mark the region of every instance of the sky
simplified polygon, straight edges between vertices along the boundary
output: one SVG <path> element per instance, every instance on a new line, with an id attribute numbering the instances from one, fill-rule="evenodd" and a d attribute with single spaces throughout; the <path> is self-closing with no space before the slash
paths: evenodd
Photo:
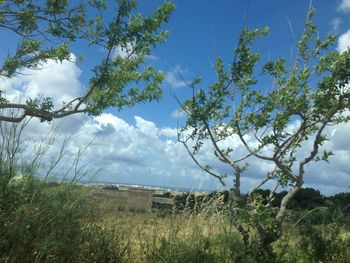
<path id="1" fill-rule="evenodd" d="M 80 172 L 84 171 L 96 181 L 164 186 L 195 189 L 216 190 L 219 186 L 218 181 L 199 169 L 193 162 L 182 145 L 177 140 L 177 123 L 184 120 L 176 100 L 171 96 L 171 92 L 176 94 L 182 101 L 192 93 L 183 80 L 190 81 L 196 76 L 201 76 L 203 80 L 201 88 L 216 80 L 212 65 L 218 55 L 228 64 L 233 58 L 233 52 L 245 17 L 247 26 L 254 28 L 270 27 L 269 35 L 257 43 L 256 48 L 260 53 L 263 61 L 283 56 L 289 59 L 295 43 L 293 35 L 299 36 L 302 30 L 309 4 L 307 0 L 294 1 L 290 0 L 222 0 L 218 1 L 204 0 L 175 0 L 176 8 L 168 24 L 163 27 L 170 31 L 168 40 L 154 49 L 145 62 L 164 72 L 165 79 L 162 85 L 164 95 L 161 101 L 138 105 L 118 111 L 109 108 L 101 116 L 93 117 L 80 114 L 49 124 L 33 119 L 25 129 L 25 134 L 34 144 L 26 145 L 24 151 L 28 159 L 35 151 L 35 144 L 45 139 L 52 127 L 57 127 L 55 141 L 47 152 L 43 171 L 57 158 L 65 138 L 70 138 L 64 149 L 65 156 L 51 174 L 57 176 L 74 171 L 74 160 L 79 156 Z M 79 95 L 91 76 L 91 65 L 98 63 L 97 59 L 103 57 L 103 51 L 96 49 L 89 49 L 77 41 L 72 47 L 72 59 L 84 55 L 84 61 L 75 63 L 65 61 L 61 64 L 51 61 L 40 71 L 23 70 L 23 74 L 10 79 L 0 79 L 0 89 L 5 90 L 9 97 L 32 97 L 41 94 L 52 97 L 56 104 Z M 329 163 L 314 163 L 307 167 L 304 186 L 317 188 L 324 194 L 328 195 L 350 190 L 350 139 L 350 124 L 343 124 L 336 127 L 330 127 L 327 131 L 331 140 L 324 145 L 337 155 L 331 157 Z M 330 33 L 337 35 L 335 50 L 342 53 L 350 44 L 350 0 L 314 0 L 313 5 L 317 10 L 314 20 L 322 37 Z M 242 177 L 242 190 L 247 191 L 258 183 L 261 178 L 274 167 L 271 163 L 251 158 L 249 169 Z M 222 171 L 232 172 L 213 158 L 211 145 L 206 143 L 199 157 L 203 162 L 213 165 Z M 0 39 L 8 39 L 0 44 L 0 62 L 16 42 L 3 29 L 0 33 Z M 139 1 L 138 10 L 143 14 L 149 14 L 163 1 Z M 232 138 L 226 143 L 230 143 L 243 151 L 243 147 L 236 138 Z"/>

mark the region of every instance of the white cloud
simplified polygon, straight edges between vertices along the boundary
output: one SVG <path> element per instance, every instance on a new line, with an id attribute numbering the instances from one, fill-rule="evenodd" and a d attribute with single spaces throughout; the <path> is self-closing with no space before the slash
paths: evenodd
<path id="1" fill-rule="evenodd" d="M 141 133 L 145 136 L 151 137 L 153 138 L 157 137 L 158 133 L 158 129 L 154 123 L 150 121 L 147 121 L 138 116 L 135 116 L 136 126 Z"/>
<path id="2" fill-rule="evenodd" d="M 140 116 L 135 116 L 133 125 L 112 114 L 108 113 L 92 118 L 85 115 L 76 115 L 65 118 L 57 131 L 58 138 L 52 147 L 46 160 L 48 164 L 50 159 L 57 157 L 64 138 L 75 131 L 77 127 L 81 127 L 75 134 L 66 148 L 66 156 L 61 165 L 56 168 L 55 173 L 61 175 L 70 165 L 79 151 L 94 139 L 80 160 L 83 167 L 90 167 L 96 169 L 102 169 L 97 180 L 125 183 L 160 185 L 196 188 L 214 188 L 218 185 L 218 181 L 206 174 L 197 167 L 188 155 L 182 144 L 177 141 L 177 130 L 173 127 L 160 127 L 155 123 Z M 51 96 L 58 102 L 65 96 L 76 96 L 80 91 L 81 84 L 79 80 L 80 71 L 74 63 L 66 62 L 61 64 L 50 62 L 43 71 L 34 72 L 30 75 L 21 75 L 17 77 L 0 83 L 1 89 L 5 87 L 7 92 L 24 97 L 41 93 Z M 306 170 L 305 181 L 308 186 L 316 186 L 324 191 L 333 189 L 329 191 L 345 191 L 350 184 L 349 174 L 350 150 L 350 140 L 346 140 L 350 132 L 350 124 L 343 124 L 327 129 L 332 139 L 324 145 L 329 149 L 334 151 L 336 156 L 330 158 L 330 164 L 319 162 L 308 166 Z M 251 164 L 242 181 L 242 188 L 245 192 L 252 186 L 273 167 L 272 163 L 251 158 L 247 161 Z M 214 157 L 211 143 L 204 143 L 203 151 L 198 154 L 198 159 L 204 164 L 208 164 L 215 168 L 218 172 L 232 175 L 233 171 Z M 42 123 L 34 118 L 27 127 L 24 135 L 33 140 L 40 141 L 51 128 L 50 124 Z M 247 153 L 236 136 L 220 143 L 223 146 L 231 146 L 235 148 L 234 157 L 240 157 Z M 309 150 L 311 145 L 307 143 L 302 147 L 302 154 Z M 252 137 L 246 137 L 249 144 L 254 144 Z M 28 146 L 27 151 L 33 152 L 34 148 Z M 289 129 L 295 128 L 297 124 L 293 123 Z"/>
<path id="3" fill-rule="evenodd" d="M 330 23 L 332 27 L 332 30 L 336 32 L 338 32 L 339 29 L 341 24 L 343 23 L 342 19 L 338 17 L 337 17 L 333 19 L 332 19 Z"/>
<path id="4" fill-rule="evenodd" d="M 169 138 L 173 138 L 177 137 L 177 129 L 173 128 L 165 127 L 167 128 L 164 128 L 160 129 L 159 135 L 161 135 Z"/>
<path id="5" fill-rule="evenodd" d="M 107 181 L 165 185 L 171 185 L 195 187 L 198 180 L 197 175 L 200 172 L 187 156 L 184 148 L 176 140 L 176 129 L 167 127 L 163 128 L 157 127 L 155 123 L 145 120 L 139 116 L 135 117 L 135 125 L 131 125 L 119 118 L 111 114 L 103 114 L 99 117 L 97 117 L 85 123 L 81 130 L 83 131 L 87 130 L 92 131 L 96 136 L 93 144 L 89 147 L 89 151 L 84 158 L 95 166 L 102 165 L 104 168 L 100 178 Z M 208 176 L 201 177 L 199 181 L 208 181 L 201 185 L 208 187 L 210 180 Z M 87 135 L 83 132 L 78 136 L 81 141 Z M 179 180 L 179 174 L 185 180 Z"/>
<path id="6" fill-rule="evenodd" d="M 146 55 L 145 58 L 151 60 L 159 60 L 159 57 L 156 56 L 152 54 L 148 55 Z"/>
<path id="7" fill-rule="evenodd" d="M 185 111 L 180 108 L 175 110 L 171 113 L 171 117 L 177 119 L 185 117 L 186 114 Z"/>
<path id="8" fill-rule="evenodd" d="M 341 1 L 338 7 L 338 11 L 343 12 L 345 13 L 350 12 L 350 0 L 341 0 Z"/>
<path id="9" fill-rule="evenodd" d="M 128 44 L 124 46 L 120 46 L 120 45 L 113 48 L 112 53 L 112 59 L 116 59 L 117 57 L 126 58 L 130 56 L 130 58 L 136 58 L 137 56 L 137 54 L 133 53 L 134 51 L 134 47 L 132 43 L 128 43 Z"/>
<path id="10" fill-rule="evenodd" d="M 139 117 L 135 117 L 135 124 L 131 124 L 109 113 L 93 118 L 83 119 L 81 126 L 71 143 L 67 148 L 67 159 L 72 159 L 76 156 L 78 149 L 84 147 L 94 138 L 92 143 L 81 158 L 81 163 L 84 167 L 87 163 L 91 168 L 102 169 L 96 180 L 124 183 L 159 185 L 185 187 L 196 189 L 201 186 L 205 189 L 218 187 L 218 181 L 200 170 L 192 161 L 181 143 L 177 142 L 176 129 L 167 127 L 161 128 L 154 123 Z M 323 162 L 312 163 L 306 167 L 305 182 L 307 186 L 316 187 L 327 193 L 334 191 L 345 191 L 350 185 L 350 181 L 348 176 L 350 172 L 348 164 L 350 160 L 350 142 L 343 137 L 350 132 L 350 125 L 343 125 L 335 131 L 329 130 L 328 133 L 333 135 L 326 146 L 335 152 L 336 156 L 330 158 L 330 164 Z M 244 172 L 242 180 L 242 190 L 247 191 L 259 181 L 269 171 L 273 169 L 273 163 L 253 158 L 247 159 L 250 165 L 248 171 Z M 214 167 L 216 171 L 232 175 L 232 169 L 219 161 L 213 154 L 211 143 L 205 143 L 197 158 L 203 163 Z M 29 129 L 27 133 L 31 138 L 39 139 L 50 126 L 37 121 L 30 123 L 35 132 Z M 222 143 L 222 146 L 227 145 L 235 148 L 234 157 L 240 157 L 246 154 L 244 147 L 235 136 Z M 51 153 L 54 157 L 60 149 L 61 138 L 53 146 Z M 302 147 L 302 152 L 307 151 L 308 145 Z M 229 177 L 227 182 L 232 183 L 232 177 Z M 249 143 L 253 142 L 252 138 L 247 138 Z M 58 170 L 63 169 L 59 165 Z M 64 120 L 70 122 L 69 118 Z"/>
<path id="11" fill-rule="evenodd" d="M 128 57 L 129 57 L 132 59 L 133 59 L 137 58 L 138 54 L 134 51 L 135 47 L 134 48 L 134 43 L 129 43 L 123 46 L 120 45 L 116 46 L 112 49 L 111 58 L 113 60 L 114 60 L 118 57 L 120 57 L 124 59 Z M 145 59 L 152 60 L 154 61 L 159 59 L 160 58 L 155 55 L 151 54 L 145 56 Z"/>
<path id="12" fill-rule="evenodd" d="M 350 29 L 345 33 L 343 34 L 339 37 L 338 42 L 337 51 L 341 53 L 345 52 L 348 48 L 350 45 Z"/>
<path id="13" fill-rule="evenodd" d="M 186 82 L 188 82 L 184 79 L 184 75 L 188 73 L 186 70 L 182 69 L 183 68 L 179 65 L 177 65 L 165 74 L 165 82 L 172 88 L 178 88 L 185 87 L 187 86 Z"/>
<path id="14" fill-rule="evenodd" d="M 55 108 L 61 107 L 63 102 L 67 102 L 80 95 L 82 91 L 82 85 L 79 80 L 81 72 L 74 62 L 76 57 L 72 54 L 72 61 L 65 60 L 61 63 L 50 60 L 39 70 L 30 70 L 26 69 L 21 72 L 21 74 L 9 79 L 4 79 L 0 80 L 1 89 L 5 91 L 6 97 L 11 101 L 15 102 L 24 101 L 28 98 L 35 98 L 39 96 L 48 97 L 52 98 L 55 106 Z"/>

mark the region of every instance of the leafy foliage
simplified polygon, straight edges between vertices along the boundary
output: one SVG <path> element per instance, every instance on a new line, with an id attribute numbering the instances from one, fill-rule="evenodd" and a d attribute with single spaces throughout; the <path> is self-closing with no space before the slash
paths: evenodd
<path id="1" fill-rule="evenodd" d="M 222 185 L 230 190 L 231 198 L 229 212 L 232 222 L 242 235 L 247 251 L 251 251 L 252 229 L 256 231 L 259 240 L 258 251 L 271 251 L 271 243 L 282 236 L 282 224 L 287 214 L 287 207 L 302 187 L 304 182 L 305 166 L 311 162 L 328 161 L 333 153 L 327 149 L 321 149 L 327 140 L 326 127 L 348 122 L 350 118 L 348 114 L 344 114 L 349 110 L 350 50 L 340 53 L 333 52 L 330 48 L 336 39 L 333 35 L 328 35 L 324 40 L 320 38 L 316 27 L 311 20 L 316 10 L 310 7 L 302 34 L 296 46 L 296 55 L 293 63 L 287 63 L 285 58 L 281 57 L 274 61 L 261 62 L 261 57 L 254 47 L 254 43 L 269 33 L 267 28 L 251 30 L 247 28 L 242 29 L 232 63 L 226 66 L 219 56 L 214 66 L 217 77 L 216 81 L 207 87 L 201 87 L 200 77 L 188 86 L 192 89 L 192 96 L 180 106 L 187 115 L 186 122 L 179 131 L 179 141 L 183 143 L 191 157 L 200 168 L 219 180 Z M 252 207 L 242 214 L 237 208 L 240 192 L 240 176 L 249 167 L 242 161 L 249 162 L 253 157 L 269 162 L 275 166 L 249 194 L 246 207 Z M 234 186 L 226 178 L 229 174 L 223 174 L 217 169 L 200 162 L 199 153 L 206 144 L 211 144 L 216 158 L 231 169 Z M 267 182 L 273 180 L 275 185 L 266 200 L 253 193 Z M 288 189 L 282 198 L 277 211 L 271 208 L 275 190 L 279 187 Z M 237 155 L 231 142 L 239 140 L 246 150 L 246 155 Z M 266 89 L 267 78 L 273 84 Z M 263 261 L 266 255 L 261 254 Z"/>
<path id="2" fill-rule="evenodd" d="M 81 2 L 68 3 L 68 1 L 44 1 L 38 2 L 26 0 L 22 1 L 0 1 L 0 27 L 16 35 L 19 44 L 13 54 L 9 54 L 0 67 L 0 75 L 9 78 L 13 77 L 25 68 L 35 70 L 39 69 L 49 60 L 60 62 L 71 59 L 71 43 L 78 41 L 89 46 L 96 46 L 106 51 L 99 63 L 92 69 L 93 75 L 90 79 L 89 84 L 82 96 L 66 102 L 61 106 L 55 109 L 50 98 L 41 99 L 35 98 L 29 98 L 25 104 L 9 102 L 1 93 L 0 109 L 19 109 L 22 113 L 15 117 L 6 116 L 6 112 L 1 114 L 0 120 L 15 122 L 20 122 L 27 116 L 37 117 L 44 121 L 49 121 L 55 118 L 60 118 L 74 113 L 83 112 L 95 115 L 100 113 L 107 107 L 114 106 L 120 109 L 125 106 L 130 106 L 140 102 L 158 100 L 162 94 L 160 84 L 163 78 L 163 74 L 149 66 L 144 65 L 145 57 L 150 54 L 152 48 L 167 38 L 168 32 L 161 29 L 162 25 L 167 22 L 174 7 L 172 3 L 166 2 L 152 14 L 145 18 L 136 12 L 137 4 L 135 0 L 118 0 L 114 5 L 112 2 L 107 4 L 105 0 L 92 0 Z M 115 9 L 115 16 L 109 20 L 104 13 L 108 9 Z M 122 50 L 123 55 L 117 54 L 117 49 Z"/>
<path id="3" fill-rule="evenodd" d="M 259 53 L 254 50 L 254 43 L 268 33 L 268 28 L 250 30 L 246 28 L 242 30 L 232 63 L 227 67 L 219 57 L 214 67 L 218 80 L 208 87 L 196 89 L 201 83 L 197 80 L 190 86 L 193 90 L 193 95 L 181 106 L 187 114 L 186 124 L 179 132 L 179 137 L 192 157 L 201 168 L 218 179 L 226 187 L 226 182 L 222 180 L 225 176 L 201 163 L 195 158 L 205 143 L 211 143 L 216 157 L 222 162 L 234 168 L 232 175 L 235 179 L 235 192 L 239 194 L 239 177 L 246 167 L 240 162 L 253 157 L 271 162 L 276 166 L 273 171 L 269 172 L 258 187 L 273 179 L 277 182 L 276 187 L 291 187 L 282 200 L 276 220 L 281 223 L 285 216 L 287 206 L 290 201 L 301 188 L 304 181 L 305 165 L 313 161 L 327 161 L 333 153 L 325 148 L 322 153 L 320 149 L 328 139 L 325 132 L 325 127 L 349 121 L 349 116 L 343 113 L 349 110 L 349 91 L 348 84 L 350 77 L 349 71 L 350 51 L 346 51 L 340 54 L 329 50 L 336 38 L 330 34 L 324 39 L 320 39 L 317 28 L 312 21 L 315 10 L 310 7 L 301 37 L 296 47 L 298 51 L 293 64 L 287 64 L 285 58 L 280 58 L 274 61 L 261 62 Z M 225 142 L 239 138 L 247 151 L 247 156 L 237 156 L 233 147 Z M 271 79 L 273 84 L 268 88 L 261 86 L 259 77 Z"/>

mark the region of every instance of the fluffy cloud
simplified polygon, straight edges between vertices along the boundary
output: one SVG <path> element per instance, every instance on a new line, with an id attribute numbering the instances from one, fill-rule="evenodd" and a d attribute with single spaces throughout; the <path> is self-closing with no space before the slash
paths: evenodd
<path id="1" fill-rule="evenodd" d="M 155 60 L 153 61 L 158 60 L 159 60 L 159 57 L 155 56 L 157 55 L 149 54 L 151 55 L 146 55 L 145 58 L 149 60 Z"/>
<path id="2" fill-rule="evenodd" d="M 82 85 L 79 80 L 79 77 L 81 73 L 80 69 L 75 65 L 75 57 L 72 53 L 71 61 L 66 60 L 61 63 L 57 63 L 51 60 L 44 64 L 41 70 L 23 70 L 20 75 L 18 75 L 10 79 L 1 79 L 0 84 L 8 99 L 12 101 L 22 101 L 28 98 L 34 98 L 40 96 L 52 98 L 54 103 L 58 107 L 62 105 L 62 102 L 67 102 L 75 97 L 80 95 L 82 91 Z"/>
<path id="3" fill-rule="evenodd" d="M 341 1 L 338 7 L 338 11 L 344 12 L 346 13 L 350 11 L 350 0 L 341 0 Z"/>
<path id="4" fill-rule="evenodd" d="M 184 117 L 186 115 L 185 111 L 180 108 L 175 110 L 171 113 L 171 117 L 175 119 L 178 119 Z"/>
<path id="5" fill-rule="evenodd" d="M 337 51 L 341 53 L 347 50 L 350 45 L 350 28 L 348 31 L 344 33 L 339 37 L 338 42 Z M 338 11 L 343 12 L 345 13 L 350 12 L 350 0 L 341 0 L 341 1 L 338 6 Z M 334 30 L 337 31 L 342 21 L 340 18 L 336 18 L 331 21 L 331 25 L 332 24 Z"/>
<path id="6" fill-rule="evenodd" d="M 120 45 L 117 46 L 112 49 L 111 57 L 113 60 L 117 58 L 117 57 L 126 58 L 130 56 L 130 58 L 135 59 L 137 58 L 137 54 L 135 53 L 133 53 L 135 48 L 134 45 L 134 43 L 129 43 L 124 46 L 120 46 Z M 152 54 L 145 56 L 145 59 L 152 60 L 154 61 L 159 59 L 158 57 Z"/>
<path id="7" fill-rule="evenodd" d="M 332 27 L 332 30 L 336 32 L 338 32 L 338 31 L 340 27 L 343 22 L 341 19 L 342 18 L 337 17 L 337 18 L 332 19 L 330 23 Z"/>
<path id="8" fill-rule="evenodd" d="M 219 186 L 217 181 L 198 169 L 189 157 L 183 146 L 176 139 L 176 129 L 167 127 L 160 128 L 154 123 L 135 116 L 134 124 L 128 123 L 116 116 L 109 113 L 95 118 L 85 119 L 65 149 L 66 155 L 64 163 L 71 163 L 84 146 L 90 145 L 80 158 L 80 165 L 87 168 L 100 169 L 99 175 L 94 180 L 123 183 L 173 186 L 178 187 L 213 189 Z M 330 159 L 330 163 L 316 162 L 306 167 L 305 182 L 307 186 L 316 187 L 329 194 L 346 190 L 350 185 L 348 175 L 350 171 L 348 165 L 350 158 L 349 152 L 350 142 L 344 139 L 344 134 L 350 134 L 350 125 L 345 125 L 330 129 L 327 133 L 331 134 L 331 140 L 327 143 L 326 147 L 333 150 L 336 155 Z M 256 184 L 269 171 L 273 169 L 272 163 L 252 158 L 248 160 L 249 168 L 242 179 L 242 190 L 247 191 Z M 204 143 L 203 149 L 197 157 L 200 162 L 214 167 L 216 171 L 232 175 L 232 169 L 218 161 L 212 153 L 212 146 L 208 143 Z M 238 157 L 247 153 L 237 138 L 234 137 L 222 143 L 235 147 L 234 157 Z M 60 150 L 65 134 L 60 132 L 61 127 L 58 131 L 60 136 L 50 150 L 51 156 L 56 156 Z M 36 137 L 30 132 L 31 138 L 41 139 L 38 132 L 49 129 L 47 125 L 37 122 L 32 122 L 29 127 L 37 130 Z M 307 151 L 308 145 L 304 145 L 301 154 Z M 60 166 L 56 166 L 59 172 L 65 170 Z M 232 185 L 232 177 L 228 177 L 228 182 Z M 69 117 L 64 121 L 70 122 Z M 247 138 L 251 144 L 251 139 Z"/>
<path id="9" fill-rule="evenodd" d="M 346 51 L 350 45 L 350 29 L 345 33 L 343 34 L 339 37 L 338 42 L 337 51 L 341 53 Z"/>
<path id="10" fill-rule="evenodd" d="M 129 43 L 125 46 L 117 46 L 113 48 L 112 53 L 112 59 L 116 59 L 117 57 L 126 58 L 129 56 L 131 56 L 131 58 L 136 58 L 137 55 L 132 53 L 134 52 L 134 47 L 132 43 Z"/>
<path id="11" fill-rule="evenodd" d="M 187 86 L 186 82 L 187 81 L 183 79 L 185 74 L 187 74 L 187 71 L 183 69 L 182 68 L 180 65 L 177 65 L 165 74 L 165 82 L 172 88 L 178 88 L 185 87 Z"/>
<path id="12" fill-rule="evenodd" d="M 62 122 L 58 120 L 52 124 L 42 123 L 38 119 L 33 119 L 26 128 L 24 136 L 35 143 L 26 145 L 23 149 L 28 154 L 24 156 L 30 160 L 40 145 L 49 146 L 42 160 L 43 166 L 42 172 L 47 171 L 63 153 L 62 161 L 54 167 L 51 174 L 58 177 L 75 173 L 84 174 L 87 169 L 91 175 L 94 170 L 100 170 L 94 180 L 112 182 L 169 186 L 193 188 L 214 189 L 219 185 L 217 180 L 209 176 L 198 168 L 192 161 L 181 143 L 177 142 L 177 130 L 173 127 L 161 127 L 150 120 L 146 120 L 140 116 L 134 116 L 134 123 L 129 123 L 115 115 L 109 113 L 93 118 L 82 114 L 67 117 Z M 52 96 L 57 103 L 66 99 L 80 94 L 82 85 L 79 80 L 80 71 L 74 63 L 65 61 L 61 64 L 49 62 L 43 70 L 0 82 L 1 87 L 6 89 L 6 93 L 14 98 L 41 95 Z M 306 185 L 316 187 L 329 194 L 339 191 L 346 191 L 349 184 L 350 141 L 346 140 L 350 131 L 350 125 L 343 125 L 328 129 L 331 139 L 326 146 L 335 152 L 336 156 L 331 158 L 330 163 L 314 163 L 307 168 L 305 179 Z M 242 179 L 242 190 L 246 191 L 257 184 L 258 180 L 274 167 L 271 163 L 255 159 L 249 159 L 250 166 Z M 218 172 L 232 175 L 232 169 L 219 162 L 214 155 L 210 144 L 206 143 L 198 157 L 201 162 L 215 167 Z M 246 152 L 243 146 L 235 136 L 221 143 L 235 148 L 234 156 L 243 156 Z M 53 136 L 47 138 L 47 132 L 58 125 Z M 306 151 L 311 146 L 306 144 L 302 150 Z M 74 166 L 78 156 L 80 165 Z M 251 138 L 246 138 L 251 144 L 255 143 Z M 232 184 L 232 176 L 228 179 Z"/>
<path id="13" fill-rule="evenodd" d="M 204 188 L 211 188 L 216 185 L 216 182 L 206 175 L 201 173 L 195 165 L 188 157 L 183 147 L 176 140 L 177 130 L 169 127 L 159 128 L 153 122 L 145 120 L 141 117 L 135 116 L 135 123 L 131 124 L 127 123 L 123 120 L 109 113 L 95 118 L 91 118 L 84 122 L 74 136 L 74 140 L 66 147 L 67 157 L 74 159 L 79 149 L 89 144 L 93 137 L 92 142 L 84 153 L 80 158 L 80 163 L 83 167 L 87 164 L 92 168 L 97 168 L 102 169 L 95 180 L 102 181 L 126 183 L 156 185 L 175 186 L 179 187 L 196 188 L 200 186 Z M 59 151 L 62 140 L 58 140 L 57 145 L 53 145 L 51 154 L 54 155 Z"/>

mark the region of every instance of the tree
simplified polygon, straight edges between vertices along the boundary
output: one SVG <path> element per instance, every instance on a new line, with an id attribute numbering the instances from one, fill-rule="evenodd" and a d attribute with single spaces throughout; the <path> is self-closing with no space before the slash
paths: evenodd
<path id="1" fill-rule="evenodd" d="M 12 102 L 7 99 L 3 89 L 0 94 L 0 121 L 20 122 L 27 116 L 36 117 L 44 121 L 60 118 L 77 113 L 99 114 L 107 107 L 113 106 L 119 109 L 139 102 L 150 101 L 159 99 L 162 93 L 160 86 L 163 77 L 162 73 L 144 64 L 145 57 L 150 54 L 150 48 L 167 39 L 167 32 L 161 29 L 162 25 L 167 22 L 174 7 L 172 3 L 166 2 L 152 14 L 145 18 L 136 12 L 137 5 L 135 0 L 119 0 L 107 7 L 106 0 L 73 1 L 61 0 L 33 1 L 29 0 L 11 0 L 9 1 L 0 1 L 0 28 L 16 35 L 18 42 L 17 46 L 13 54 L 9 54 L 0 66 L 0 77 L 10 78 L 21 72 L 24 68 L 38 70 L 49 60 L 60 62 L 71 59 L 70 47 L 72 43 L 79 40 L 90 46 L 96 46 L 106 51 L 99 63 L 92 69 L 93 75 L 90 79 L 88 86 L 81 96 L 65 102 L 61 105 L 53 105 L 52 98 L 29 98 L 24 102 Z M 104 13 L 107 9 L 111 10 L 115 7 L 115 16 L 111 19 Z M 16 116 L 6 115 L 9 109 L 20 110 Z M 121 56 L 115 56 L 116 47 L 126 54 Z"/>
<path id="2" fill-rule="evenodd" d="M 254 43 L 268 33 L 268 28 L 251 30 L 244 28 L 241 33 L 232 63 L 227 67 L 221 58 L 217 58 L 214 68 L 218 79 L 207 88 L 198 88 L 202 79 L 197 78 L 188 86 L 192 88 L 192 96 L 181 105 L 183 110 L 187 115 L 186 122 L 179 131 L 179 140 L 183 143 L 193 160 L 205 171 L 218 179 L 223 186 L 230 187 L 225 174 L 220 174 L 218 170 L 201 162 L 198 154 L 206 143 L 211 143 L 215 155 L 221 162 L 231 167 L 235 185 L 233 193 L 239 196 L 240 176 L 246 166 L 243 162 L 254 158 L 273 163 L 275 168 L 266 175 L 255 189 L 259 188 L 269 180 L 276 183 L 268 200 L 273 200 L 273 194 L 278 187 L 289 189 L 282 199 L 277 212 L 271 209 L 270 202 L 265 203 L 251 191 L 249 195 L 250 221 L 262 236 L 262 243 L 268 244 L 280 237 L 282 224 L 286 217 L 286 210 L 290 201 L 302 187 L 304 182 L 305 166 L 312 162 L 327 161 L 332 152 L 327 150 L 321 151 L 321 147 L 328 138 L 325 131 L 326 127 L 349 121 L 349 115 L 345 114 L 349 109 L 350 50 L 340 54 L 328 49 L 335 41 L 334 35 L 329 35 L 324 39 L 320 38 L 317 29 L 311 20 L 315 10 L 310 6 L 304 26 L 304 30 L 296 46 L 297 51 L 293 63 L 289 64 L 282 58 L 264 63 L 260 61 L 260 54 L 254 51 Z M 244 241 L 248 246 L 249 230 L 246 223 L 241 225 L 237 220 L 238 214 L 234 213 L 232 220 L 243 236 Z M 235 156 L 234 147 L 227 144 L 231 141 L 239 140 L 246 150 L 247 154 L 239 157 Z M 261 79 L 271 78 L 273 85 L 269 88 L 259 86 Z M 272 215 L 275 219 L 267 221 L 263 218 Z M 231 205 L 231 213 L 236 209 Z"/>

